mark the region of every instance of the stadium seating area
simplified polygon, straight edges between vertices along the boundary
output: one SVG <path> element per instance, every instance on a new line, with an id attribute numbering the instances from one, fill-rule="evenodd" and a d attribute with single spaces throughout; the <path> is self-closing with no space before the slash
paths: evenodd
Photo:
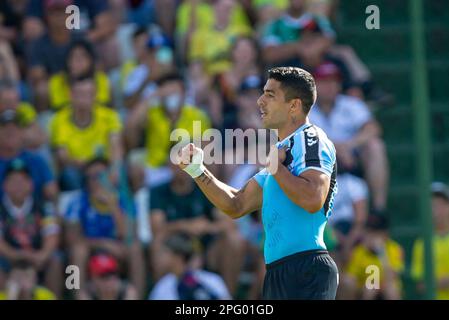
<path id="1" fill-rule="evenodd" d="M 422 231 L 416 198 L 422 191 L 415 185 L 416 157 L 421 148 L 415 144 L 411 100 L 411 36 L 408 0 L 349 1 L 343 0 L 4 0 L 0 2 L 0 299 L 260 299 L 264 273 L 262 221 L 258 212 L 233 221 L 211 205 L 189 177 L 170 161 L 170 135 L 174 129 L 186 129 L 194 140 L 207 129 L 261 129 L 258 101 L 270 67 L 290 65 L 306 69 L 316 77 L 319 98 L 310 115 L 312 122 L 321 121 L 336 146 L 341 190 L 324 236 L 329 251 L 338 264 L 341 277 L 338 299 L 422 299 L 422 258 L 413 258 Z M 449 182 L 449 109 L 448 105 L 449 71 L 449 2 L 445 0 L 424 0 L 428 76 L 430 97 L 434 180 Z M 220 179 L 238 189 L 256 173 L 262 163 L 213 164 L 208 168 Z M 382 271 L 381 290 L 371 291 L 365 286 L 366 266 L 377 265 Z M 365 7 L 375 4 L 380 10 L 380 30 L 367 30 Z M 445 200 L 447 216 L 442 218 L 440 242 L 449 241 L 449 201 L 449 191 L 433 191 Z M 80 277 L 69 287 L 64 279 L 67 265 L 78 267 Z M 449 279 L 449 271 L 440 266 L 449 264 L 449 253 L 439 256 L 439 278 Z M 223 148 L 225 154 L 250 152 L 252 146 L 247 144 L 237 148 Z M 82 14 L 69 18 L 65 8 L 75 4 Z M 192 126 L 196 120 L 202 124 L 199 133 Z"/>

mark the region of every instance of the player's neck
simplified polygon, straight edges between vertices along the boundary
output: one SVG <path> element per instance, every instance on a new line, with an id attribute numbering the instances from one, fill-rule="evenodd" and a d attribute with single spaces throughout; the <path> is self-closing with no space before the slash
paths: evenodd
<path id="1" fill-rule="evenodd" d="M 293 133 L 309 121 L 307 117 L 305 118 L 291 119 L 291 121 L 286 124 L 283 128 L 279 128 L 278 131 L 278 136 L 280 141 L 284 140 L 287 137 Z"/>

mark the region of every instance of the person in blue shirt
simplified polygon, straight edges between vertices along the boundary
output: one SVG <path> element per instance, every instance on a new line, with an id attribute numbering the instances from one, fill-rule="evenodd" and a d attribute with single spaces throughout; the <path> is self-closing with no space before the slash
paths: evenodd
<path id="1" fill-rule="evenodd" d="M 140 247 L 140 243 L 133 238 L 128 244 L 127 240 L 129 231 L 129 213 L 125 209 L 123 198 L 113 186 L 110 176 L 110 163 L 104 158 L 95 158 L 87 163 L 84 168 L 84 188 L 73 195 L 65 213 L 66 240 L 70 245 L 69 250 L 71 263 L 80 267 L 80 286 L 85 287 L 87 272 L 86 268 L 89 255 L 101 252 L 105 252 L 112 255 L 126 266 L 127 273 L 140 295 L 145 283 L 143 265 L 143 253 Z M 80 291 L 75 294 L 79 298 Z"/>
<path id="2" fill-rule="evenodd" d="M 24 162 L 29 170 L 34 186 L 34 195 L 39 198 L 43 198 L 47 201 L 52 202 L 56 202 L 58 191 L 57 185 L 53 174 L 47 162 L 39 155 L 24 149 L 24 129 L 20 124 L 20 118 L 15 109 L 7 109 L 0 112 L 0 181 L 3 181 L 6 168 L 14 161 L 18 159 Z M 3 197 L 4 191 L 0 186 L 0 198 Z"/>
<path id="3" fill-rule="evenodd" d="M 338 268 L 328 253 L 323 238 L 324 229 L 332 210 L 334 196 L 337 190 L 336 177 L 336 154 L 334 146 L 323 131 L 308 121 L 308 114 L 316 99 L 316 86 L 313 77 L 305 70 L 293 67 L 277 67 L 269 70 L 263 93 L 257 101 L 265 128 L 276 129 L 279 141 L 271 150 L 267 160 L 266 168 L 258 173 L 239 191 L 219 181 L 203 164 L 203 151 L 191 143 L 180 150 L 177 161 L 180 167 L 191 176 L 212 203 L 230 217 L 235 219 L 262 208 L 262 218 L 265 234 L 264 253 L 267 270 L 263 288 L 263 298 L 268 299 L 335 299 L 338 283 Z"/>

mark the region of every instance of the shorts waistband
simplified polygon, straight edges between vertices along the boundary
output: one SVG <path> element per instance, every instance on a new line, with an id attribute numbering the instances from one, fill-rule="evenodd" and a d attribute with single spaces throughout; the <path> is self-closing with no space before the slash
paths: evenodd
<path id="1" fill-rule="evenodd" d="M 318 249 L 316 250 L 309 250 L 296 253 L 287 256 L 274 261 L 268 264 L 266 264 L 266 270 L 271 269 L 281 264 L 296 258 L 308 256 L 314 254 L 319 255 L 324 254 L 328 254 L 328 250 Z"/>

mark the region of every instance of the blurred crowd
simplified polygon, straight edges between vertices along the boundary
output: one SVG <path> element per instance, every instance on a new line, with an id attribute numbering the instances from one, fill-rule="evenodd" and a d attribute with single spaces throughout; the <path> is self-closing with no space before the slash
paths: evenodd
<path id="1" fill-rule="evenodd" d="M 372 81 L 370 72 L 351 47 L 339 44 L 333 23 L 338 12 L 338 0 L 3 0 L 0 6 L 0 299 L 260 299 L 265 269 L 263 257 L 263 229 L 259 212 L 233 221 L 213 207 L 188 176 L 169 161 L 173 129 L 186 129 L 194 139 L 208 129 L 262 128 L 257 102 L 265 81 L 266 70 L 272 66 L 290 65 L 304 68 L 314 74 L 319 97 L 310 115 L 311 122 L 322 128 L 336 145 L 339 171 L 339 192 L 325 233 L 326 243 L 340 268 L 339 298 L 401 299 L 401 276 L 404 266 L 403 249 L 389 235 L 386 214 L 389 171 L 381 129 L 372 112 L 372 106 L 382 100 L 382 94 Z M 449 193 L 443 184 L 435 192 L 433 209 L 438 228 L 438 259 L 445 261 L 449 252 Z M 238 188 L 256 173 L 261 165 L 248 163 L 241 165 L 213 165 L 210 169 L 222 180 Z M 369 290 L 366 286 L 366 268 L 371 264 L 381 269 L 380 290 Z M 423 278 L 422 242 L 417 242 L 413 273 L 418 281 Z M 78 290 L 69 290 L 66 280 L 68 264 L 79 269 Z M 449 292 L 449 268 L 441 264 L 438 273 L 442 297 Z M 70 5 L 77 5 L 80 21 L 76 22 L 66 9 Z M 254 147 L 246 144 L 243 150 L 222 150 L 226 153 L 247 151 Z M 201 132 L 193 129 L 193 121 L 201 121 Z"/>

